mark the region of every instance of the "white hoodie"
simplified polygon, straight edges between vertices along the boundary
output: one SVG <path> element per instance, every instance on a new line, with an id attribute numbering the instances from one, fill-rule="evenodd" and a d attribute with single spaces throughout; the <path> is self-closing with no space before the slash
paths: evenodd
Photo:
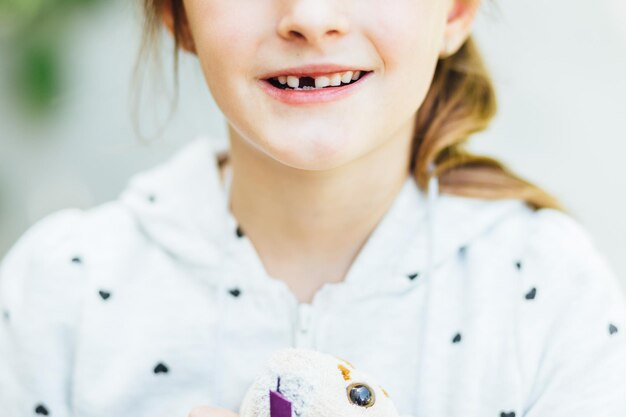
<path id="1" fill-rule="evenodd" d="M 275 350 L 289 346 L 313 348 L 345 359 L 372 376 L 388 391 L 401 415 L 417 417 L 626 417 L 626 301 L 620 284 L 584 229 L 572 217 L 551 209 L 532 210 L 519 200 L 494 201 L 438 194 L 436 177 L 426 196 L 410 176 L 352 265 L 343 282 L 324 284 L 310 304 L 299 303 L 284 282 L 268 276 L 253 246 L 228 209 L 229 182 L 222 188 L 212 139 L 198 138 L 163 165 L 135 176 L 119 199 L 88 210 L 64 209 L 38 222 L 18 240 L 0 265 L 0 416 L 163 417 L 186 416 L 193 406 L 204 404 L 237 410 L 255 376 Z"/>

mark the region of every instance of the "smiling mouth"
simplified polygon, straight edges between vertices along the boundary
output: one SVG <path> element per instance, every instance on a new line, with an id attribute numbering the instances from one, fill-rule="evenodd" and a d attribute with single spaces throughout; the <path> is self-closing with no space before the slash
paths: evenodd
<path id="1" fill-rule="evenodd" d="M 315 90 L 330 89 L 338 87 L 342 87 L 353 84 L 358 82 L 372 71 L 349 71 L 344 73 L 339 73 L 328 76 L 311 77 L 305 76 L 301 77 L 293 76 L 285 76 L 275 77 L 265 80 L 274 87 L 283 90 Z"/>

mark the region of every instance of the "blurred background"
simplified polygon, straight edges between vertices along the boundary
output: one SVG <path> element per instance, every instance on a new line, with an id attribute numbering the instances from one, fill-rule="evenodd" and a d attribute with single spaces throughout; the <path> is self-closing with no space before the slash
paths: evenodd
<path id="1" fill-rule="evenodd" d="M 139 130 L 144 136 L 156 138 L 148 142 L 139 138 L 133 124 L 132 72 L 140 41 L 141 19 L 137 0 L 0 0 L 0 258 L 27 228 L 47 214 L 66 207 L 91 207 L 117 197 L 131 175 L 160 163 L 185 144 L 199 135 L 216 136 L 226 147 L 226 125 L 210 95 L 196 60 L 187 54 L 181 54 L 179 96 L 175 110 L 170 112 L 174 89 L 171 38 L 162 34 L 161 74 L 153 70 L 147 74 L 140 97 Z M 598 0 L 594 2 L 549 1 L 530 0 L 523 2 L 496 1 L 497 5 L 482 8 L 474 32 L 496 83 L 500 106 L 499 114 L 489 130 L 473 137 L 470 149 L 502 159 L 513 170 L 556 195 L 588 230 L 600 251 L 604 253 L 626 289 L 626 196 L 626 166 L 623 162 L 626 146 L 626 7 L 624 0 Z"/>

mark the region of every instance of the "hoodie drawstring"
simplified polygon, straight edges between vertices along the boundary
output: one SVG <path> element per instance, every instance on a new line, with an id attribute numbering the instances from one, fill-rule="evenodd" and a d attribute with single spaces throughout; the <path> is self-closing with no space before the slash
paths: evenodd
<path id="1" fill-rule="evenodd" d="M 429 173 L 427 207 L 427 221 L 426 230 L 428 243 L 427 246 L 427 260 L 425 277 L 429 282 L 422 286 L 425 292 L 424 299 L 424 308 L 419 311 L 417 319 L 422 321 L 421 332 L 422 337 L 421 342 L 421 347 L 418 354 L 422 359 L 426 357 L 425 351 L 427 344 L 426 339 L 430 333 L 428 328 L 429 322 L 428 318 L 429 306 L 429 296 L 432 289 L 435 257 L 435 225 L 436 205 L 439 195 L 439 183 L 438 178 L 434 173 L 435 165 L 431 162 L 429 165 Z M 420 394 L 424 393 L 424 388 L 429 384 L 427 380 L 419 379 L 427 377 L 426 372 L 420 373 L 420 368 L 425 362 L 419 358 L 421 360 L 416 360 L 414 373 L 417 386 L 413 401 L 413 416 L 419 415 Z"/>
<path id="2" fill-rule="evenodd" d="M 427 217 L 428 250 L 427 257 L 427 277 L 430 279 L 434 267 L 435 255 L 434 253 L 435 249 L 435 214 L 436 212 L 435 207 L 439 194 L 439 186 L 438 177 L 432 173 L 435 167 L 433 162 L 429 166 L 429 173 L 430 175 L 428 184 Z"/>
<path id="3" fill-rule="evenodd" d="M 218 317 L 215 324 L 214 337 L 214 349 L 212 357 L 212 368 L 213 372 L 212 387 L 212 406 L 218 407 L 222 407 L 222 393 L 220 387 L 223 387 L 220 383 L 219 378 L 222 373 L 218 367 L 220 366 L 221 350 L 221 322 Z M 230 204 L 232 177 L 232 170 L 229 166 L 225 171 L 224 176 L 224 183 L 223 187 L 224 193 L 225 210 L 230 211 Z M 224 310 L 224 302 L 227 289 L 223 282 L 220 280 L 217 285 L 216 310 L 218 314 Z"/>
<path id="4" fill-rule="evenodd" d="M 221 324 L 219 317 L 215 324 L 214 337 L 214 349 L 212 357 L 212 370 L 213 374 L 212 383 L 212 390 L 211 405 L 217 407 L 221 407 L 222 396 L 220 389 L 221 385 L 219 379 L 221 372 L 218 368 L 220 363 L 219 359 L 221 356 L 220 347 L 221 349 Z M 217 285 L 217 291 L 216 310 L 218 313 L 223 311 L 224 305 L 224 294 L 227 290 L 221 282 Z"/>

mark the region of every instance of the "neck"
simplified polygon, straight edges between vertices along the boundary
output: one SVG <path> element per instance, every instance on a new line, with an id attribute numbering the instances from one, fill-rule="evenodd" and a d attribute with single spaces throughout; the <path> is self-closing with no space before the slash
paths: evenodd
<path id="1" fill-rule="evenodd" d="M 344 165 L 328 170 L 301 170 L 283 164 L 254 148 L 230 129 L 230 161 L 233 172 L 231 187 L 230 209 L 246 235 L 250 239 L 270 276 L 288 281 L 306 271 L 306 279 L 338 282 L 343 279 L 356 255 L 391 205 L 407 178 L 412 131 L 408 129 L 367 154 Z"/>

